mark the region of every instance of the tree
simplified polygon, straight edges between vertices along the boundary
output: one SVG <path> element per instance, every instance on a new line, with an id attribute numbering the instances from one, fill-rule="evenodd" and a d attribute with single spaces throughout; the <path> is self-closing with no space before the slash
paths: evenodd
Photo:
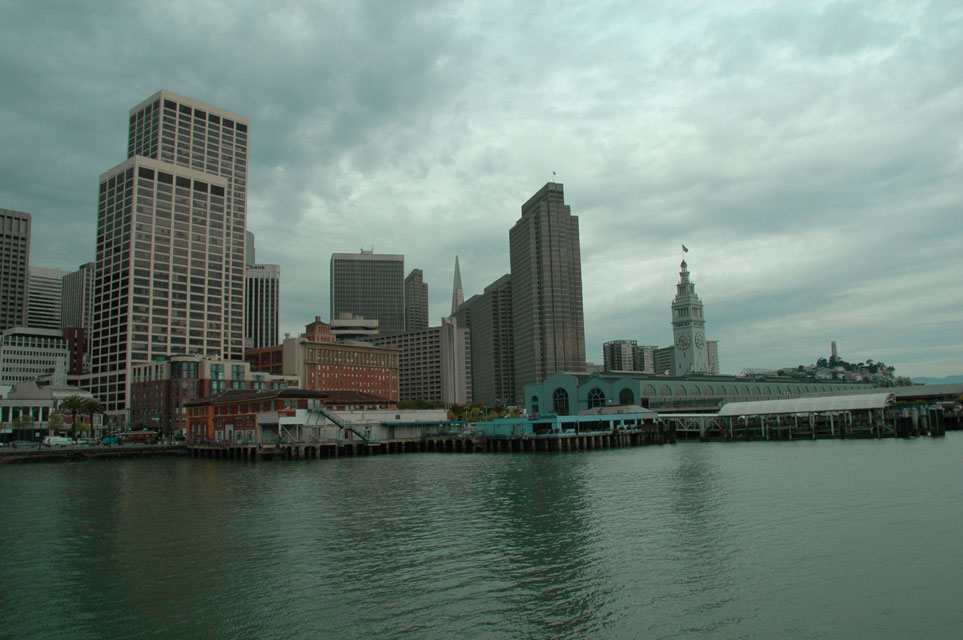
<path id="1" fill-rule="evenodd" d="M 17 435 L 17 440 L 24 439 L 23 432 L 24 431 L 32 432 L 33 418 L 31 414 L 28 413 L 22 414 L 13 420 L 12 425 Z M 32 441 L 32 434 L 30 434 L 30 438 Z"/>
<path id="2" fill-rule="evenodd" d="M 104 409 L 99 401 L 93 398 L 88 398 L 83 403 L 82 412 L 89 417 L 90 432 L 90 436 L 94 437 L 94 416 L 104 413 Z"/>
<path id="3" fill-rule="evenodd" d="M 64 428 L 65 422 L 62 414 L 58 413 L 52 413 L 48 421 L 48 432 L 53 433 Z"/>
<path id="4" fill-rule="evenodd" d="M 62 399 L 59 409 L 71 412 L 72 419 L 71 428 L 71 439 L 76 440 L 77 415 L 84 411 L 85 399 L 79 395 L 73 394 Z"/>

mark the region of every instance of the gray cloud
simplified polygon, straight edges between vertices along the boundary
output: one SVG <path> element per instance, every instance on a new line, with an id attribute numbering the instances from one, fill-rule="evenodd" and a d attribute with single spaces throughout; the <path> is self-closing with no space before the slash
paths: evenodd
<path id="1" fill-rule="evenodd" d="M 245 114 L 252 122 L 249 228 L 257 234 L 259 260 L 283 265 L 282 323 L 288 332 L 327 312 L 329 254 L 367 247 L 406 254 L 406 267 L 424 269 L 435 319 L 448 311 L 454 255 L 459 254 L 467 296 L 508 271 L 508 233 L 524 201 L 556 172 L 581 226 L 588 357 L 600 361 L 600 343 L 618 337 L 666 345 L 681 241 L 690 246 L 689 263 L 726 371 L 811 362 L 835 339 L 847 358 L 883 360 L 907 375 L 959 374 L 963 302 L 959 294 L 963 150 L 963 12 L 955 3 L 591 3 L 224 3 L 11 3 L 4 5 L 3 67 L 5 144 L 0 149 L 0 206 L 35 213 L 34 263 L 67 268 L 93 258 L 96 176 L 125 159 L 127 109 L 162 87 Z"/>

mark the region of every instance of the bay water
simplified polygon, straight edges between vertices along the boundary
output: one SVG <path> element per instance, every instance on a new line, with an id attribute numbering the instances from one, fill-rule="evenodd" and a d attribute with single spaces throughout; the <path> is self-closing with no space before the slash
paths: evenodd
<path id="1" fill-rule="evenodd" d="M 330 460 L 253 462 L 176 459 L 101 461 L 0 466 L 0 638 L 173 638 L 957 638 L 963 636 L 963 436 L 953 432 L 943 439 L 700 443 L 569 453 L 465 454 L 426 453 Z"/>

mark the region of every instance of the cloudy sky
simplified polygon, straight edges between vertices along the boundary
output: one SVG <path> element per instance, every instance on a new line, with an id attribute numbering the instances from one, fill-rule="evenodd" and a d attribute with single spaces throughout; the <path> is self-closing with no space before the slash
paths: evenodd
<path id="1" fill-rule="evenodd" d="M 331 253 L 368 249 L 406 255 L 406 269 L 422 268 L 429 286 L 433 324 L 449 310 L 455 255 L 459 256 L 466 298 L 509 271 L 508 234 L 524 201 L 557 173 L 573 213 L 580 217 L 587 357 L 600 362 L 603 341 L 634 338 L 642 344 L 671 344 L 670 310 L 683 244 L 697 292 L 705 304 L 708 337 L 719 340 L 723 372 L 803 364 L 828 355 L 831 340 L 848 361 L 879 360 L 910 376 L 963 374 L 963 3 L 947 2 L 407 2 L 1 2 L 0 207 L 33 213 L 32 264 L 71 269 L 94 258 L 97 176 L 125 159 L 128 110 L 161 87 L 248 116 L 252 122 L 248 228 L 257 235 L 257 261 L 282 265 L 282 331 L 297 332 L 317 315 L 329 319 L 328 262 Z"/>

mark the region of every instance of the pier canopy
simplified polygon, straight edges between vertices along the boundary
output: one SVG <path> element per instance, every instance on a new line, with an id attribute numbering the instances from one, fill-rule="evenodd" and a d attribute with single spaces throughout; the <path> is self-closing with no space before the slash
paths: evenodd
<path id="1" fill-rule="evenodd" d="M 866 394 L 794 398 L 790 399 L 727 403 L 719 410 L 718 417 L 756 416 L 764 415 L 816 413 L 859 411 L 878 410 L 886 408 L 893 400 L 893 393 Z"/>

